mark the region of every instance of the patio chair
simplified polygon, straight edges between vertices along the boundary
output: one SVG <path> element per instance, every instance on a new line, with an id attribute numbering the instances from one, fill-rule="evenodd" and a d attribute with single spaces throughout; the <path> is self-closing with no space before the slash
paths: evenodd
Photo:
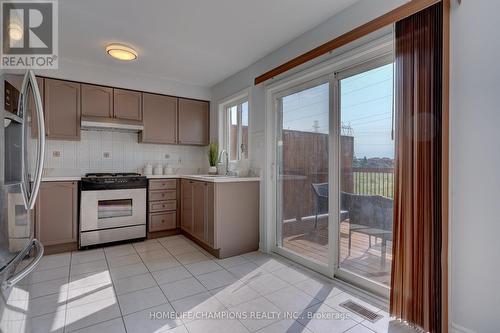
<path id="1" fill-rule="evenodd" d="M 348 201 L 349 207 L 349 231 L 348 250 L 349 256 L 351 251 L 351 243 L 352 233 L 356 232 L 368 235 L 371 243 L 371 237 L 382 238 L 381 263 L 385 264 L 387 241 L 392 241 L 393 215 L 393 200 L 389 198 L 378 195 L 368 195 L 346 194 L 349 197 Z"/>
<path id="2" fill-rule="evenodd" d="M 317 229 L 318 217 L 319 214 L 323 214 L 328 213 L 329 209 L 328 208 L 328 183 L 313 183 L 311 184 L 315 198 L 315 223 L 314 228 Z M 340 220 L 342 221 L 348 218 L 349 214 L 347 207 L 348 207 L 348 197 L 345 192 L 341 192 L 341 203 L 340 207 L 341 211 L 340 216 Z"/>

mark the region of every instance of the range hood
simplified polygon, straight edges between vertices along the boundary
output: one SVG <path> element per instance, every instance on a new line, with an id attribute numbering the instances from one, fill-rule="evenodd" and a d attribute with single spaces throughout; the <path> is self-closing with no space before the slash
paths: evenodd
<path id="1" fill-rule="evenodd" d="M 144 127 L 141 121 L 128 120 L 102 117 L 82 116 L 81 119 L 81 130 L 100 130 L 126 132 L 139 132 L 143 131 Z"/>

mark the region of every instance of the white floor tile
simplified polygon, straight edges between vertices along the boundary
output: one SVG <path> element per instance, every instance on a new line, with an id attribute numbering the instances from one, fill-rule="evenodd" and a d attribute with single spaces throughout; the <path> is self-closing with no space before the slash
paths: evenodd
<path id="1" fill-rule="evenodd" d="M 377 313 L 381 315 L 384 317 L 373 323 L 365 319 L 362 323 L 364 326 L 378 333 L 385 333 L 389 331 L 389 326 L 391 322 L 394 320 L 390 318 L 389 313 L 388 313 L 384 311 L 380 311 Z"/>
<path id="2" fill-rule="evenodd" d="M 80 329 L 74 332 L 81 333 L 126 333 L 122 318 L 118 318 L 107 321 L 81 329 Z"/>
<path id="3" fill-rule="evenodd" d="M 266 295 L 270 293 L 274 292 L 289 286 L 288 283 L 278 278 L 271 274 L 263 274 L 255 277 L 246 281 L 247 285 L 262 295 Z"/>
<path id="4" fill-rule="evenodd" d="M 249 301 L 260 297 L 260 294 L 240 281 L 235 282 L 230 285 L 209 291 L 227 307 L 232 307 Z"/>
<path id="5" fill-rule="evenodd" d="M 225 268 L 227 268 L 243 264 L 248 262 L 250 261 L 241 255 L 237 256 L 235 256 L 223 259 L 216 259 L 217 264 Z"/>
<path id="6" fill-rule="evenodd" d="M 116 318 L 120 318 L 121 316 L 119 307 L 117 301 L 112 299 L 106 299 L 75 307 L 68 308 L 66 311 L 65 328 L 65 332 L 68 332 L 93 325 Z"/>
<path id="7" fill-rule="evenodd" d="M 149 271 L 153 272 L 170 268 L 177 267 L 181 266 L 181 264 L 174 258 L 170 256 L 170 257 L 151 259 L 143 259 L 144 263 L 148 269 Z"/>
<path id="8" fill-rule="evenodd" d="M 151 274 L 147 272 L 147 274 L 138 275 L 124 278 L 116 281 L 114 283 L 115 290 L 117 295 L 121 295 L 139 290 L 145 289 L 153 287 L 157 285 Z"/>
<path id="9" fill-rule="evenodd" d="M 167 302 L 167 300 L 158 286 L 133 292 L 118 296 L 119 304 L 123 315 L 126 315 L 132 313 L 155 306 L 163 304 Z"/>
<path id="10" fill-rule="evenodd" d="M 64 311 L 66 308 L 66 299 L 67 295 L 64 293 L 60 295 L 56 294 L 39 297 L 31 300 L 27 303 L 27 307 L 25 312 L 28 318 L 34 317 L 43 315 L 53 313 L 60 311 Z"/>
<path id="11" fill-rule="evenodd" d="M 57 279 L 38 283 L 29 285 L 29 296 L 31 299 L 39 297 L 53 294 L 57 294 L 61 295 L 67 293 L 69 283 L 67 278 L 63 278 L 61 279 Z"/>
<path id="12" fill-rule="evenodd" d="M 170 304 L 166 303 L 161 305 L 153 307 L 128 315 L 124 316 L 124 320 L 127 331 L 127 333 L 156 333 L 165 331 L 169 331 L 170 333 L 174 333 L 176 331 L 170 331 L 172 329 L 180 326 L 185 329 L 182 325 L 182 321 L 174 316 L 170 318 L 168 315 L 172 313 L 174 310 Z M 183 332 L 182 330 L 178 332 Z"/>
<path id="13" fill-rule="evenodd" d="M 164 249 L 162 245 L 158 242 L 155 240 L 147 240 L 149 241 L 134 243 L 133 245 L 136 251 L 139 253 L 149 252 L 156 251 Z"/>
<path id="14" fill-rule="evenodd" d="M 103 249 L 98 249 L 87 250 L 81 251 L 76 251 L 72 252 L 71 259 L 71 263 L 74 264 L 82 264 L 82 263 L 100 260 L 106 259 L 105 258 Z"/>
<path id="15" fill-rule="evenodd" d="M 139 256 L 144 260 L 163 259 L 172 259 L 174 258 L 166 249 L 162 248 L 163 249 L 152 251 L 150 251 L 139 253 Z"/>
<path id="16" fill-rule="evenodd" d="M 176 311 L 182 316 L 183 322 L 187 323 L 187 322 L 198 319 L 200 319 L 195 317 L 202 313 L 219 313 L 223 311 L 227 311 L 224 305 L 216 298 L 208 292 L 205 292 L 191 296 L 172 302 L 172 305 Z"/>
<path id="17" fill-rule="evenodd" d="M 190 333 L 248 333 L 248 331 L 238 320 L 234 319 L 235 320 L 227 319 L 223 320 L 207 319 L 202 320 L 198 320 L 190 322 L 185 325 Z"/>
<path id="18" fill-rule="evenodd" d="M 222 270 L 223 268 L 214 261 L 212 260 L 206 260 L 208 261 L 204 261 L 187 265 L 186 266 L 187 269 L 195 276 L 204 274 L 208 273 Z"/>
<path id="19" fill-rule="evenodd" d="M 303 291 L 307 294 L 313 297 L 322 301 L 327 298 L 332 297 L 342 292 L 342 290 L 336 287 L 333 282 L 325 281 L 321 279 L 309 278 L 311 279 L 304 280 L 294 285 Z"/>
<path id="20" fill-rule="evenodd" d="M 179 262 L 184 265 L 186 265 L 194 263 L 208 260 L 208 257 L 198 251 L 194 252 L 186 253 L 175 255 L 174 255 Z"/>
<path id="21" fill-rule="evenodd" d="M 134 248 L 131 244 L 123 244 L 125 245 L 120 245 L 108 247 L 104 248 L 104 251 L 107 258 L 121 256 L 135 254 L 136 252 Z"/>
<path id="22" fill-rule="evenodd" d="M 178 281 L 170 283 L 159 285 L 167 297 L 169 301 L 173 301 L 207 291 L 205 287 L 201 284 L 194 278 L 190 278 Z"/>
<path id="23" fill-rule="evenodd" d="M 83 274 L 70 277 L 70 280 L 68 289 L 76 289 L 84 287 L 89 286 L 100 284 L 111 284 L 111 279 L 110 274 L 107 270 L 103 272 L 96 272 Z"/>
<path id="24" fill-rule="evenodd" d="M 71 258 L 71 254 L 72 253 L 68 252 L 66 253 L 47 255 L 43 256 L 35 270 L 38 271 L 57 268 L 60 267 L 69 266 L 70 264 Z"/>
<path id="25" fill-rule="evenodd" d="M 128 255 L 115 257 L 111 257 L 107 259 L 107 262 L 110 268 L 113 268 L 127 265 L 141 263 L 142 261 L 138 254 L 132 254 Z"/>
<path id="26" fill-rule="evenodd" d="M 288 312 L 301 312 L 307 308 L 319 303 L 320 301 L 308 295 L 302 291 L 293 286 L 290 286 L 279 290 L 275 292 L 264 296 L 267 299 L 277 306 L 282 310 Z"/>
<path id="27" fill-rule="evenodd" d="M 297 268 L 291 267 L 285 267 L 272 271 L 272 274 L 281 279 L 291 284 L 294 284 L 308 279 L 311 277 L 305 271 Z"/>
<path id="28" fill-rule="evenodd" d="M 178 266 L 180 267 L 176 267 L 163 270 L 154 272 L 152 274 L 154 278 L 159 285 L 173 282 L 186 279 L 192 277 L 192 276 L 187 269 L 182 266 Z"/>
<path id="29" fill-rule="evenodd" d="M 117 298 L 116 294 L 112 285 L 107 283 L 108 284 L 101 284 L 83 287 L 81 288 L 71 288 L 68 292 L 67 308 L 76 307 L 95 302 L 101 300 L 111 300 L 116 302 Z"/>
<path id="30" fill-rule="evenodd" d="M 97 261 L 94 261 L 80 264 L 72 265 L 71 264 L 70 275 L 72 276 L 96 272 L 103 272 L 108 270 L 108 266 L 106 260 L 101 260 Z"/>
<path id="31" fill-rule="evenodd" d="M 64 331 L 65 315 L 65 311 L 59 311 L 57 312 L 48 314 L 32 318 L 27 320 L 25 329 L 20 332 L 27 333 L 27 332 L 34 333 L 61 333 Z"/>
<path id="32" fill-rule="evenodd" d="M 219 270 L 221 271 L 217 271 L 197 276 L 197 279 L 209 290 L 229 285 L 237 281 L 237 279 L 233 275 L 228 272 L 224 270 Z"/>
<path id="33" fill-rule="evenodd" d="M 291 319 L 285 319 L 280 321 L 276 322 L 257 331 L 259 333 L 313 333 L 298 322 Z"/>
<path id="34" fill-rule="evenodd" d="M 261 275 L 268 274 L 268 273 L 260 268 L 255 264 L 251 262 L 250 262 L 239 265 L 232 266 L 227 268 L 228 271 L 240 280 L 247 281 L 251 280 Z"/>
<path id="35" fill-rule="evenodd" d="M 253 300 L 239 305 L 235 307 L 230 308 L 231 311 L 239 313 L 246 314 L 248 318 L 240 319 L 240 320 L 245 327 L 252 332 L 254 332 L 275 322 L 281 319 L 280 317 L 281 313 L 280 309 L 270 302 L 263 297 L 258 298 Z M 252 318 L 252 314 L 260 314 L 266 314 L 265 317 L 258 317 Z"/>
<path id="36" fill-rule="evenodd" d="M 110 269 L 110 273 L 112 280 L 119 280 L 119 279 L 128 277 L 136 275 L 141 275 L 147 273 L 148 273 L 148 271 L 146 267 L 143 263 L 138 263 L 136 264 L 135 264 L 123 266 L 112 268 Z"/>
<path id="37" fill-rule="evenodd" d="M 344 332 L 347 333 L 373 333 L 375 332 L 371 330 L 361 324 L 359 324 L 346 331 Z M 388 332 L 389 331 L 384 331 L 384 333 Z"/>
<path id="38" fill-rule="evenodd" d="M 60 267 L 52 269 L 39 271 L 34 271 L 19 283 L 21 285 L 31 284 L 43 282 L 52 280 L 56 279 L 67 278 L 69 275 L 69 266 L 63 266 L 65 267 Z"/>

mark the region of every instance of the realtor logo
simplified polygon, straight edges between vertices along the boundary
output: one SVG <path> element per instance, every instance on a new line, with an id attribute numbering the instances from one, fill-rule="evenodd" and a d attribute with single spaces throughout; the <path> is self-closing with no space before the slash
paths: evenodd
<path id="1" fill-rule="evenodd" d="M 57 1 L 53 0 L 29 1 L 5 1 L 0 1 L 1 7 L 2 28 L 1 41 L 2 47 L 0 68 L 8 69 L 56 69 L 58 66 L 58 38 L 57 34 L 58 30 Z"/>

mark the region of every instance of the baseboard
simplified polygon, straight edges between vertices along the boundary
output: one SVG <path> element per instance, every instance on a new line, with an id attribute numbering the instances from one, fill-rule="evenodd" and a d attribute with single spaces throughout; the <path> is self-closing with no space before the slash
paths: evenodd
<path id="1" fill-rule="evenodd" d="M 451 333 L 477 333 L 476 331 L 469 329 L 452 322 L 451 325 Z"/>
<path id="2" fill-rule="evenodd" d="M 75 243 L 69 243 L 54 245 L 45 245 L 44 248 L 44 254 L 46 255 L 55 254 L 72 251 L 76 251 L 78 248 L 78 243 L 74 242 Z"/>
<path id="3" fill-rule="evenodd" d="M 147 239 L 151 239 L 165 237 L 174 235 L 181 234 L 181 229 L 179 228 L 175 228 L 177 229 L 165 230 L 166 231 L 148 232 L 147 235 Z"/>

